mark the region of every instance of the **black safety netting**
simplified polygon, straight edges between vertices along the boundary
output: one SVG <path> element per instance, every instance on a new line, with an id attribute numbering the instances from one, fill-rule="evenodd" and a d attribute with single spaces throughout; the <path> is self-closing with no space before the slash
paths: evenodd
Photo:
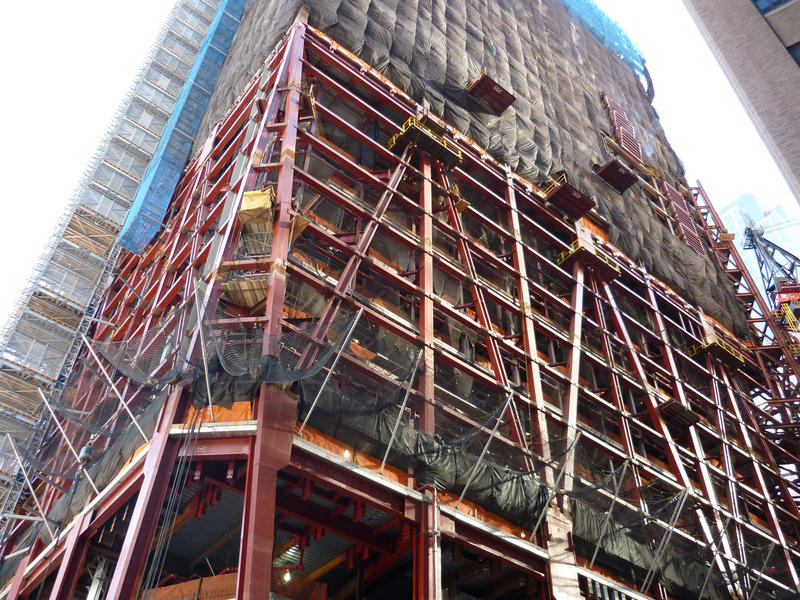
<path id="1" fill-rule="evenodd" d="M 549 468 L 556 473 L 575 450 L 566 429 L 556 427 L 548 433 L 547 458 L 529 450 L 540 445 L 533 431 L 529 411 L 518 409 L 517 402 L 507 403 L 508 397 L 494 387 L 489 389 L 457 369 L 438 366 L 434 377 L 435 393 L 433 402 L 427 402 L 418 391 L 423 368 L 417 364 L 420 351 L 415 345 L 375 324 L 359 321 L 331 376 L 327 368 L 300 380 L 300 420 L 320 431 L 352 445 L 357 450 L 378 458 L 386 457 L 388 464 L 412 473 L 420 484 L 428 484 L 460 495 L 523 528 L 532 528 L 547 503 L 548 497 L 557 493 L 577 498 L 593 494 L 600 488 L 610 489 L 613 475 L 603 474 L 592 480 L 567 486 L 563 478 L 556 481 L 555 489 L 544 483 L 543 469 Z"/>
<path id="2" fill-rule="evenodd" d="M 91 454 L 85 468 L 97 488 L 101 490 L 110 484 L 145 442 L 141 433 L 132 423 L 130 416 L 121 408 L 119 402 L 105 397 L 99 401 L 101 408 L 92 407 L 94 414 L 86 415 L 78 411 L 69 412 L 55 403 L 53 407 L 59 421 L 66 426 L 71 422 L 82 427 L 81 420 L 104 430 L 99 436 L 92 431 L 93 427 L 87 427 L 82 434 L 74 434 L 74 428 L 70 428 L 72 444 L 79 453 L 84 444 L 93 443 Z M 66 465 L 62 472 L 42 467 L 57 453 L 64 454 L 60 434 L 56 432 L 37 455 L 26 453 L 21 459 L 32 466 L 27 466 L 48 487 L 58 483 L 56 476 L 70 482 L 69 490 L 56 500 L 47 515 L 49 527 L 55 535 L 63 535 L 63 529 L 87 504 L 95 495 L 85 473 L 79 470 L 77 461 L 70 457 L 66 459 Z M 129 390 L 125 397 L 130 401 L 134 399 L 132 411 L 146 438 L 151 436 L 165 396 L 148 388 L 140 390 L 144 395 L 135 400 L 134 390 Z M 47 544 L 53 539 L 41 522 L 35 522 L 26 527 L 17 537 L 17 548 L 26 548 L 38 535 Z M 13 577 L 20 560 L 24 557 L 24 553 L 6 560 L 0 567 L 0 587 Z M 36 506 L 28 498 L 28 513 L 36 514 Z M 66 393 L 77 384 L 77 380 L 70 378 Z M 114 433 L 111 438 L 105 435 L 105 429 Z"/>
<path id="3" fill-rule="evenodd" d="M 745 548 L 751 563 L 732 569 L 732 562 L 722 561 L 727 568 L 721 572 L 713 551 L 722 544 L 722 530 L 738 545 L 732 526 L 712 527 L 715 532 L 713 542 L 699 544 L 684 535 L 670 532 L 672 527 L 689 532 L 696 538 L 705 541 L 705 534 L 700 524 L 701 506 L 673 489 L 665 489 L 656 479 L 637 486 L 631 466 L 611 462 L 607 455 L 585 444 L 579 444 L 576 453 L 576 471 L 584 477 L 597 481 L 604 479 L 610 483 L 602 486 L 606 493 L 572 496 L 573 538 L 578 555 L 601 566 L 617 576 L 631 578 L 639 585 L 643 584 L 651 571 L 652 585 L 659 583 L 665 586 L 671 596 L 682 599 L 697 598 L 703 589 L 702 598 L 721 600 L 729 598 L 729 586 L 741 581 L 751 586 L 760 569 L 779 580 L 788 575 L 776 553 L 770 555 L 766 546 Z M 760 589 L 764 597 L 782 597 L 769 591 L 770 585 Z M 705 514 L 706 522 L 714 524 L 713 515 Z M 617 499 L 612 506 L 611 497 L 616 494 Z M 641 509 L 642 504 L 648 508 L 646 512 Z"/>
<path id="4" fill-rule="evenodd" d="M 197 295 L 201 309 L 202 336 L 195 326 L 198 301 L 187 302 L 181 310 L 175 310 L 147 332 L 118 342 L 92 342 L 93 347 L 101 357 L 109 375 L 122 375 L 134 384 L 157 391 L 168 384 L 191 385 L 193 403 L 199 407 L 208 405 L 209 388 L 214 403 L 229 408 L 233 402 L 252 400 L 260 383 L 287 384 L 315 374 L 328 362 L 336 351 L 356 314 L 351 310 L 339 310 L 326 327 L 320 327 L 319 317 L 327 302 L 318 292 L 290 281 L 287 291 L 287 305 L 293 314 L 302 314 L 302 319 L 293 319 L 280 336 L 278 354 L 265 351 L 263 326 L 243 323 L 237 319 L 243 315 L 240 307 L 218 299 L 206 301 L 207 284 L 198 285 Z M 238 285 L 237 291 L 256 280 L 245 273 L 229 273 L 222 284 Z M 98 427 L 97 422 L 88 423 L 80 411 L 70 410 L 68 401 L 63 404 L 65 416 L 90 427 Z M 195 341 L 200 349 L 188 358 L 180 349 L 194 335 L 201 338 Z M 104 377 L 98 366 L 87 362 L 87 366 L 100 379 Z M 243 289 L 248 293 L 259 293 L 250 286 Z"/>
<path id="5" fill-rule="evenodd" d="M 592 166 L 610 158 L 603 139 L 613 128 L 600 97 L 601 91 L 623 106 L 635 130 L 646 163 L 674 184 L 683 176 L 683 167 L 667 140 L 634 61 L 619 43 L 619 28 L 602 20 L 602 14 L 589 0 L 549 1 L 523 4 L 509 0 L 487 3 L 481 0 L 448 0 L 396 2 L 381 0 L 262 0 L 249 2 L 200 128 L 196 150 L 291 24 L 302 4 L 308 9 L 310 23 L 357 55 L 418 101 L 428 101 L 432 111 L 517 172 L 535 182 L 565 168 L 574 183 L 597 199 L 599 213 L 608 220 L 611 242 L 636 261 L 740 335 L 747 335 L 747 325 L 725 276 L 707 250 L 699 255 L 669 230 L 643 188 L 635 185 L 621 195 L 593 173 Z M 516 96 L 515 103 L 500 116 L 493 114 L 467 93 L 467 86 L 483 70 Z M 364 118 L 363 130 L 383 144 L 386 132 L 369 130 L 375 124 Z M 323 127 L 323 134 L 339 145 L 348 141 L 337 137 L 336 127 Z M 359 147 L 351 152 L 364 165 L 372 169 L 371 159 Z M 479 230 L 477 238 L 490 245 L 493 233 Z M 321 105 L 330 106 L 324 85 L 319 85 Z"/>

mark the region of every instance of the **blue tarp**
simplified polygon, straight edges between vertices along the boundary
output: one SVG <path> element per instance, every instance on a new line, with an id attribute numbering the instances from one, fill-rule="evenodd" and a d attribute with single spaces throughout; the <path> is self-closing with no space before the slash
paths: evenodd
<path id="1" fill-rule="evenodd" d="M 791 1 L 792 0 L 753 0 L 753 2 L 762 14 L 765 14 Z"/>
<path id="2" fill-rule="evenodd" d="M 243 12 L 245 0 L 222 0 L 198 52 L 197 56 L 158 145 L 140 185 L 117 241 L 120 246 L 140 255 L 161 228 L 174 191 L 189 158 L 193 142 Z"/>
<path id="3" fill-rule="evenodd" d="M 607 15 L 591 0 L 560 0 L 580 24 L 635 72 L 640 76 L 644 76 L 643 59 L 641 54 L 619 25 Z"/>

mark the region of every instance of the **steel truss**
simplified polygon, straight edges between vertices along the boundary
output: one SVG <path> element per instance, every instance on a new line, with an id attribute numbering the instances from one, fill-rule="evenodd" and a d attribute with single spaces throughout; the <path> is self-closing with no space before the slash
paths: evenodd
<path id="1" fill-rule="evenodd" d="M 629 476 L 632 487 L 598 488 L 593 502 L 617 513 L 645 515 L 646 526 L 670 542 L 708 552 L 705 566 L 727 576 L 729 594 L 744 599 L 754 590 L 798 590 L 800 491 L 791 441 L 767 434 L 793 418 L 799 370 L 730 242 L 719 241 L 720 223 L 700 186 L 693 196 L 716 254 L 740 288 L 760 344 L 753 349 L 713 322 L 602 239 L 565 216 L 538 188 L 516 175 L 332 40 L 299 19 L 185 171 L 160 238 L 141 256 L 124 255 L 99 309 L 102 319 L 91 337 L 106 342 L 136 339 L 176 315 L 185 340 L 165 357 L 156 375 L 199 355 L 199 317 L 224 293 L 221 284 L 243 271 L 266 279 L 268 293 L 254 307 L 213 323 L 214 327 L 244 326 L 264 329 L 263 352 L 278 354 L 281 335 L 293 326 L 284 313 L 288 285 L 298 283 L 321 292 L 328 300 L 314 334 L 321 340 L 340 308 L 362 310 L 361 319 L 408 342 L 421 351 L 416 387 L 407 397 L 411 418 L 422 432 L 437 433 L 437 413 L 475 427 L 473 418 L 445 393 L 437 377 L 443 368 L 464 374 L 509 406 L 490 435 L 491 446 L 520 457 L 521 469 L 545 468 L 541 477 L 554 489 L 542 532 L 526 540 L 445 505 L 442 492 L 392 480 L 292 434 L 297 420 L 297 398 L 276 386 L 262 384 L 246 425 L 205 424 L 201 463 L 246 461 L 236 598 L 266 598 L 274 585 L 273 562 L 278 530 L 288 515 L 309 525 L 296 538 L 309 545 L 325 530 L 350 541 L 351 548 L 331 561 L 362 566 L 365 580 L 384 572 L 405 553 L 412 553 L 414 598 L 443 599 L 443 587 L 460 585 L 457 576 L 441 573 L 444 542 L 492 557 L 519 573 L 503 585 L 547 581 L 555 593 L 579 593 L 580 574 L 634 595 L 641 580 L 614 582 L 586 568 L 597 554 L 577 555 L 569 538 L 571 519 L 564 493 L 584 486 L 594 476 L 572 450 L 578 446 Z M 171 387 L 148 446 L 49 546 L 40 538 L 19 565 L 5 598 L 29 597 L 51 573 L 50 598 L 69 597 L 84 566 L 91 538 L 128 502 L 127 525 L 106 598 L 129 599 L 136 594 L 174 462 L 186 452 L 180 440 L 189 392 Z M 275 194 L 270 252 L 255 257 L 241 252 L 243 227 L 237 215 L 244 193 L 269 187 Z M 389 150 L 385 144 L 410 118 L 429 123 L 461 154 L 461 163 L 450 169 L 414 144 Z M 686 509 L 668 522 L 660 517 L 644 491 L 653 487 L 679 498 Z M 88 369 L 77 386 L 75 408 L 90 409 L 107 390 Z M 349 225 L 338 228 L 297 201 L 307 191 L 343 212 Z M 375 239 L 387 238 L 414 258 L 401 270 L 375 250 Z M 474 357 L 442 333 L 442 322 L 451 322 L 475 336 Z M 378 302 L 367 293 L 366 280 L 393 290 L 402 303 Z M 145 392 L 122 377 L 115 384 L 134 407 Z M 342 356 L 348 371 L 382 377 L 370 364 Z M 367 505 L 387 519 L 372 529 L 356 518 Z M 341 504 L 328 513 L 300 501 L 316 495 Z M 645 588 L 660 599 L 668 596 L 654 567 Z M 323 181 L 310 167 L 316 159 L 332 169 L 340 182 Z M 748 559 L 750 547 L 773 547 L 763 566 Z M 459 298 L 436 294 L 437 280 L 455 281 Z M 312 244 L 326 260 L 324 270 L 299 247 Z M 47 511 L 61 492 L 51 487 L 41 497 Z M 53 467 L 66 470 L 73 458 L 62 453 L 53 458 Z M 195 311 L 195 281 L 208 285 Z M 553 461 L 557 437 L 570 451 Z M 341 147 L 348 140 L 361 148 L 357 157 Z M 294 236 L 298 216 L 309 221 L 299 236 Z"/>

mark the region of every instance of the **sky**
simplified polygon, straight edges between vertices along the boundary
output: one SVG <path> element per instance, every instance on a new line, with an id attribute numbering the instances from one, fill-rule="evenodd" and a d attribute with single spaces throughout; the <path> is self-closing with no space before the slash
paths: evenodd
<path id="1" fill-rule="evenodd" d="M 0 289 L 0 323 L 4 323 L 63 213 L 84 170 L 144 60 L 172 5 L 172 0 L 83 0 L 79 2 L 40 0 L 34 4 L 19 2 L 6 6 L 4 35 L 0 37 L 4 91 L 0 96 L 0 112 L 3 116 L 0 173 L 3 183 L 3 200 L 0 204 L 0 255 L 4 282 Z M 680 0 L 596 0 L 628 33 L 644 55 L 654 81 L 656 107 L 669 140 L 685 164 L 689 181 L 701 180 L 716 207 L 721 208 L 744 193 L 754 193 L 766 206 L 783 205 L 787 211 L 800 212 L 782 177 Z"/>

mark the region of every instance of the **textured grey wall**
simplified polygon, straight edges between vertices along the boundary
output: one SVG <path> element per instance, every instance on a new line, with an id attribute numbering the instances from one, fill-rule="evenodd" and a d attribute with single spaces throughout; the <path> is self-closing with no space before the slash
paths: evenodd
<path id="1" fill-rule="evenodd" d="M 597 195 L 600 212 L 611 221 L 611 241 L 657 276 L 722 322 L 743 335 L 747 327 L 724 274 L 719 271 L 712 256 L 700 256 L 671 234 L 654 214 L 642 190 L 635 188 L 620 196 L 591 172 L 591 165 L 605 158 L 601 133 L 612 129 L 599 95 L 603 91 L 625 108 L 642 144 L 646 164 L 657 167 L 673 184 L 684 174 L 636 75 L 572 18 L 566 7 L 557 0 L 514 1 L 510 0 L 310 0 L 305 3 L 311 23 L 365 60 L 419 101 L 426 97 L 435 112 L 527 178 L 535 179 L 561 167 L 567 169 L 587 192 Z M 299 0 L 250 0 L 207 111 L 198 140 L 202 140 L 230 106 L 294 18 L 302 4 Z M 500 118 L 484 111 L 468 98 L 464 86 L 482 69 L 514 90 L 518 100 Z"/>

